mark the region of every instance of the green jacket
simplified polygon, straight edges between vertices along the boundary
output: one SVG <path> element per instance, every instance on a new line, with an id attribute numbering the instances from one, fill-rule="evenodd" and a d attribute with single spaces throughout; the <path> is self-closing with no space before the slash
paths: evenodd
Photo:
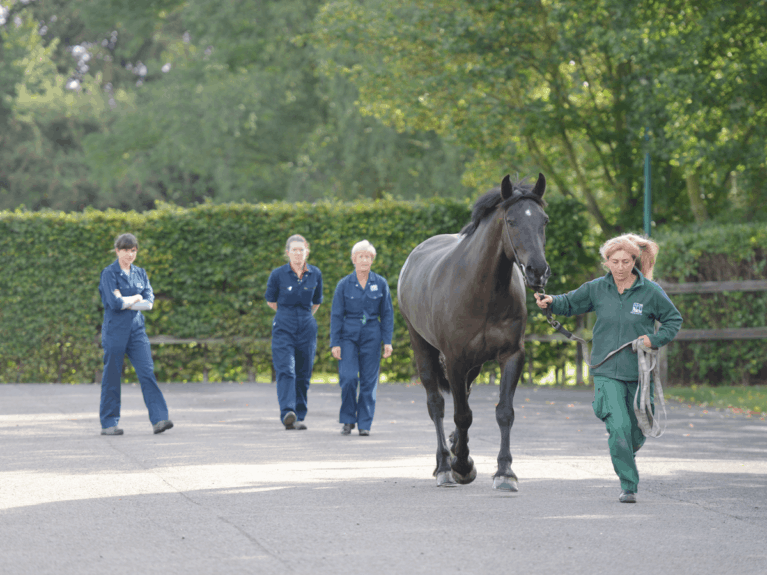
<path id="1" fill-rule="evenodd" d="M 682 325 L 682 316 L 659 285 L 645 278 L 635 267 L 633 273 L 637 275 L 637 279 L 632 287 L 619 294 L 611 273 L 591 281 L 564 295 L 553 296 L 552 312 L 557 315 L 572 316 L 594 311 L 597 317 L 593 331 L 591 363 L 598 364 L 610 353 L 626 343 L 648 334 L 653 347 L 662 347 L 673 339 Z M 638 363 L 636 354 L 629 347 L 614 356 L 600 366 L 592 370 L 592 375 L 600 375 L 623 381 L 638 381 Z M 656 320 L 662 324 L 658 332 L 654 333 Z"/>

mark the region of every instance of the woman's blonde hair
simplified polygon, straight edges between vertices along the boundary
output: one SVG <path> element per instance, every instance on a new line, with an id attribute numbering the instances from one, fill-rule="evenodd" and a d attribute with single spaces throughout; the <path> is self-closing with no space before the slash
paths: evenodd
<path id="1" fill-rule="evenodd" d="M 600 253 L 603 259 L 602 265 L 606 267 L 606 263 L 614 253 L 621 250 L 625 251 L 633 257 L 636 266 L 647 279 L 653 280 L 653 270 L 656 260 L 659 248 L 657 244 L 648 238 L 634 234 L 629 233 L 610 239 L 601 246 Z"/>

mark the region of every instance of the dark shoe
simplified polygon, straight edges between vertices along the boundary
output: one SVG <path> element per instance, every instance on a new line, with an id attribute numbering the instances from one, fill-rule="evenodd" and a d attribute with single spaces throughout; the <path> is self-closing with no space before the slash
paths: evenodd
<path id="1" fill-rule="evenodd" d="M 286 429 L 289 430 L 295 429 L 294 425 L 293 425 L 297 418 L 295 412 L 289 411 L 285 416 L 282 421 Z"/>
<path id="2" fill-rule="evenodd" d="M 343 426 L 341 432 L 342 435 L 350 435 L 351 431 L 354 429 L 355 425 L 353 424 L 343 424 Z"/>
<path id="3" fill-rule="evenodd" d="M 158 434 L 170 429 L 174 426 L 173 422 L 169 420 L 163 420 L 153 425 L 153 430 L 154 434 Z"/>
<path id="4" fill-rule="evenodd" d="M 362 436 L 368 436 L 370 435 L 370 431 L 365 429 L 360 429 L 359 431 L 359 435 Z"/>
<path id="5" fill-rule="evenodd" d="M 101 435 L 123 435 L 124 431 L 116 426 L 111 426 L 113 427 L 103 428 L 101 431 Z"/>
<path id="6" fill-rule="evenodd" d="M 624 490 L 620 493 L 619 501 L 623 503 L 636 503 L 636 495 L 634 492 Z"/>
<path id="7" fill-rule="evenodd" d="M 293 426 L 292 428 L 296 430 L 306 430 L 307 428 L 307 426 L 302 422 L 304 421 L 297 421 Z"/>

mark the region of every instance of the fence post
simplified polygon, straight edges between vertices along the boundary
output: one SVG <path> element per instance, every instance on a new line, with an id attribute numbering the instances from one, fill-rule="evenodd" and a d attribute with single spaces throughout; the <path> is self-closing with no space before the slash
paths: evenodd
<path id="1" fill-rule="evenodd" d="M 207 345 L 203 344 L 203 383 L 209 383 L 209 372 L 207 358 Z"/>
<path id="2" fill-rule="evenodd" d="M 584 385 L 583 372 L 583 363 L 584 355 L 581 342 L 577 342 L 576 349 L 576 385 Z M 584 325 L 583 316 L 579 314 L 576 318 L 576 332 L 580 338 L 582 336 L 582 332 Z"/>
<path id="3" fill-rule="evenodd" d="M 661 381 L 664 386 L 668 385 L 668 347 L 669 343 L 667 345 L 660 348 L 658 357 L 659 365 L 660 377 Z"/>
<path id="4" fill-rule="evenodd" d="M 529 385 L 533 386 L 533 363 L 532 344 L 530 348 L 527 352 L 528 366 L 528 381 Z"/>

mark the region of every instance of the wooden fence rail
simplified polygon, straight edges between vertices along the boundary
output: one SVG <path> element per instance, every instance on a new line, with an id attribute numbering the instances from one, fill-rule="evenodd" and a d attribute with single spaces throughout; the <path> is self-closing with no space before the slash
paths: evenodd
<path id="1" fill-rule="evenodd" d="M 667 294 L 688 294 L 717 293 L 733 291 L 747 292 L 767 290 L 767 280 L 744 280 L 742 281 L 702 282 L 678 283 L 658 282 Z"/>
<path id="2" fill-rule="evenodd" d="M 767 291 L 767 280 L 745 280 L 739 281 L 704 282 L 674 283 L 658 282 L 667 294 L 690 294 L 719 293 L 735 291 L 742 292 L 754 292 Z M 745 340 L 767 339 L 767 327 L 741 328 L 699 329 L 681 329 L 673 341 Z M 270 343 L 270 338 L 259 338 L 255 339 L 243 337 L 225 338 L 180 338 L 164 335 L 149 337 L 150 344 L 184 344 L 217 345 L 240 341 L 251 341 L 261 343 Z M 557 332 L 549 334 L 533 334 L 526 336 L 526 341 L 550 342 L 568 342 L 566 338 Z M 583 360 L 588 355 L 581 344 L 577 344 L 576 382 L 580 384 L 584 382 Z M 661 351 L 660 358 L 661 378 L 663 382 L 667 382 L 667 350 L 664 346 Z M 580 335 L 584 324 L 582 316 L 577 319 L 576 333 Z"/>

